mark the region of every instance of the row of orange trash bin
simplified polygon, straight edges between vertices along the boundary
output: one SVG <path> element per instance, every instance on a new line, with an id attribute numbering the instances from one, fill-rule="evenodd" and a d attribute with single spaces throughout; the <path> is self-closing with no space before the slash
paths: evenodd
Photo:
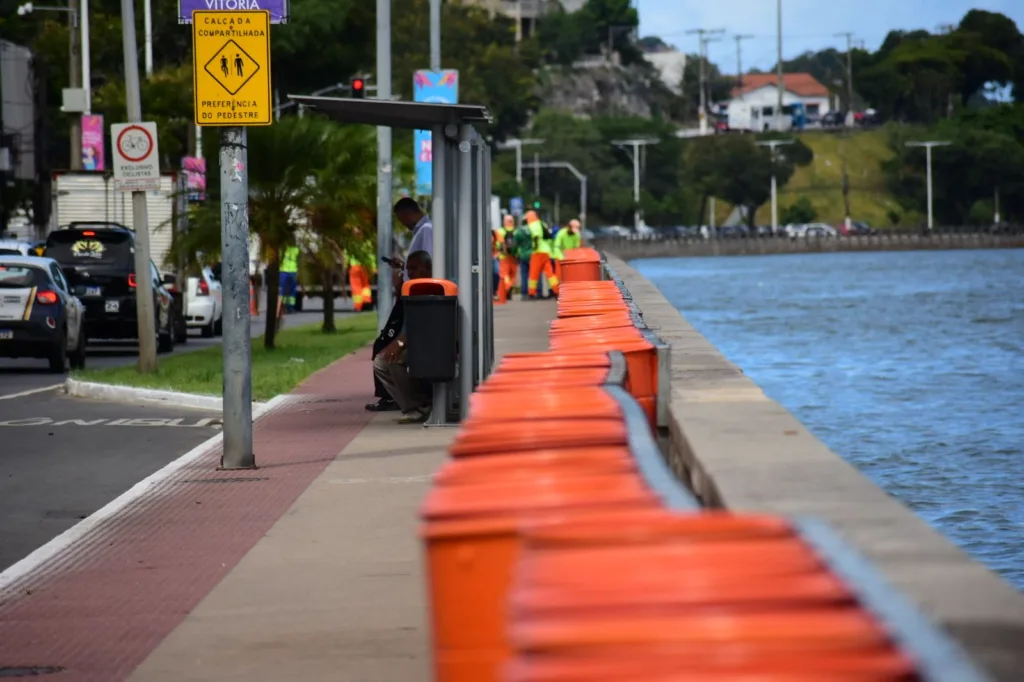
<path id="1" fill-rule="evenodd" d="M 860 602 L 857 595 L 788 520 L 762 515 L 701 510 L 693 497 L 672 498 L 650 473 L 665 464 L 656 446 L 648 404 L 658 392 L 656 359 L 617 283 L 600 279 L 600 266 L 580 282 L 570 266 L 558 299 L 558 319 L 550 325 L 550 351 L 505 355 L 470 400 L 469 412 L 450 449 L 451 460 L 439 471 L 421 511 L 428 580 L 435 679 L 439 682 L 621 682 L 627 680 L 745 682 L 886 682 L 922 679 L 913 658 L 896 647 L 889 631 Z M 589 255 L 571 253 L 582 262 Z"/>

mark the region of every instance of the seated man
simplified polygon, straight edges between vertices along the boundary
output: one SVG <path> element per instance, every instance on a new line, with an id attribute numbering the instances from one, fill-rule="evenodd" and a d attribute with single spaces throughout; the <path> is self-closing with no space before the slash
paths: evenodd
<path id="1" fill-rule="evenodd" d="M 373 359 L 374 374 L 403 413 L 398 423 L 424 423 L 430 415 L 432 395 L 430 384 L 412 378 L 409 374 L 407 364 L 406 335 L 404 329 Z M 430 278 L 432 273 L 432 262 L 429 253 L 421 250 L 411 253 L 406 264 L 410 279 Z"/>

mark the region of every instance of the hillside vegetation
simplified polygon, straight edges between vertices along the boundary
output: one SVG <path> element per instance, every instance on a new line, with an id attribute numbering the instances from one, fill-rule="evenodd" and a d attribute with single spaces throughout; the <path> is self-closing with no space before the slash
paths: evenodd
<path id="1" fill-rule="evenodd" d="M 855 220 L 862 220 L 876 227 L 893 226 L 892 217 L 899 216 L 898 224 L 912 225 L 920 222 L 920 214 L 906 212 L 886 187 L 882 164 L 895 156 L 882 129 L 851 132 L 847 137 L 821 131 L 805 132 L 797 137 L 813 151 L 814 160 L 809 166 L 797 167 L 791 180 L 779 193 L 779 214 L 801 197 L 808 197 L 816 212 L 818 220 L 832 224 L 843 222 L 845 215 L 842 187 L 842 147 L 845 142 L 850 189 L 851 216 Z M 757 224 L 771 224 L 771 206 L 768 202 L 759 208 L 756 217 Z"/>

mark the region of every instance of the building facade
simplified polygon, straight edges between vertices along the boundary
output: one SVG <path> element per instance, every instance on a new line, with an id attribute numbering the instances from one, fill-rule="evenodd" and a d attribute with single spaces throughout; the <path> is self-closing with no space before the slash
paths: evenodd
<path id="1" fill-rule="evenodd" d="M 831 94 L 826 87 L 809 74 L 805 73 L 783 74 L 783 104 L 803 103 L 808 117 L 812 120 L 831 111 Z M 731 99 L 726 105 L 739 101 L 752 106 L 768 107 L 777 105 L 778 99 L 777 78 L 775 74 L 747 74 L 742 77 L 742 86 L 733 89 Z"/>

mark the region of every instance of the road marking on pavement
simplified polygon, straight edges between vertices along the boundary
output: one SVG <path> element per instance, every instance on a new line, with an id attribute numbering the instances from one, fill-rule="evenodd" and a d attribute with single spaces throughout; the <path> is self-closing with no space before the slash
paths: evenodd
<path id="1" fill-rule="evenodd" d="M 0 400 L 11 399 L 51 391 L 58 388 L 61 388 L 65 385 L 62 383 L 44 387 L 32 389 L 12 394 L 0 395 Z"/>
<path id="2" fill-rule="evenodd" d="M 217 446 L 223 437 L 223 433 L 218 433 L 143 480 L 103 507 L 0 573 L 0 594 L 16 582 L 28 576 L 45 565 L 50 560 L 73 545 L 105 521 L 113 517 L 135 501 L 148 493 L 150 489 L 166 480 L 204 455 Z M 265 405 L 258 415 L 254 414 L 254 420 L 271 412 L 276 408 L 290 401 L 294 396 L 284 394 L 275 397 Z"/>
<path id="3" fill-rule="evenodd" d="M 416 483 L 427 482 L 431 480 L 431 475 L 420 475 L 418 476 L 388 477 L 378 478 L 359 478 L 333 479 L 328 481 L 332 484 L 350 484 L 373 483 Z"/>
<path id="4" fill-rule="evenodd" d="M 185 418 L 114 418 L 86 419 L 74 418 L 58 420 L 48 417 L 29 417 L 0 421 L 0 427 L 66 426 L 70 425 L 87 427 L 96 426 L 134 426 L 159 427 L 200 428 L 205 427 L 222 429 L 222 419 L 213 417 L 200 419 L 188 418 L 187 423 Z"/>

